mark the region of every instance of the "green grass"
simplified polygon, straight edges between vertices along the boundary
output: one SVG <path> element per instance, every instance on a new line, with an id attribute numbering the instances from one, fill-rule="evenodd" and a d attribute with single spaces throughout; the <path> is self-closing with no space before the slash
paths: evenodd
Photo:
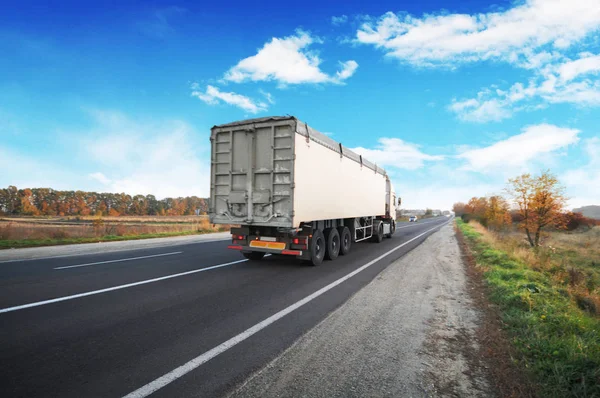
<path id="1" fill-rule="evenodd" d="M 77 238 L 51 239 L 31 239 L 9 240 L 0 240 L 0 249 L 20 248 L 46 246 L 88 243 L 106 242 L 117 241 L 136 240 L 154 238 L 179 236 L 203 234 L 216 232 L 214 231 L 183 231 L 179 232 L 170 232 L 146 234 L 134 235 L 125 235 L 121 236 L 115 235 L 108 235 L 99 237 Z"/>
<path id="2" fill-rule="evenodd" d="M 483 270 L 484 278 L 490 289 L 489 299 L 500 307 L 502 319 L 512 342 L 520 355 L 515 361 L 530 373 L 538 383 L 541 397 L 600 397 L 600 320 L 581 310 L 562 286 L 556 284 L 549 274 L 531 269 L 528 265 L 502 251 L 495 249 L 481 239 L 482 236 L 466 223 L 457 219 L 457 225 L 465 237 L 468 245 L 477 263 Z"/>

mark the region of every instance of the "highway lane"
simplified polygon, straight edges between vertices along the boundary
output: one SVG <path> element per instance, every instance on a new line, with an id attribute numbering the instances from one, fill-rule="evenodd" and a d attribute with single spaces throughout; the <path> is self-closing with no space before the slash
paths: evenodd
<path id="1" fill-rule="evenodd" d="M 62 258 L 0 264 L 0 308 L 55 298 L 139 281 L 229 262 L 241 259 L 239 253 L 233 253 L 226 248 L 229 241 L 221 241 L 162 248 L 137 250 L 133 251 L 79 256 L 66 259 Z M 137 261 L 112 262 L 81 267 L 58 270 L 54 268 L 88 263 L 112 261 L 129 258 L 151 256 L 179 252 L 181 254 L 145 258 Z"/>
<path id="2" fill-rule="evenodd" d="M 443 218 L 426 222 L 402 226 L 393 237 L 379 244 L 362 243 L 354 246 L 350 255 L 314 268 L 293 260 L 271 256 L 260 262 L 241 262 L 217 269 L 48 305 L 0 314 L 0 353 L 2 357 L 1 394 L 5 396 L 122 396 L 141 387 L 356 269 L 385 252 L 447 220 Z M 1 264 L 1 308 L 137 281 L 239 260 L 239 254 L 225 249 L 226 241 L 168 248 L 63 259 L 41 260 L 17 264 Z M 155 396 L 220 396 L 273 358 L 368 282 L 390 263 L 423 241 L 423 236 L 278 321 L 157 392 Z M 54 267 L 152 255 L 180 250 L 180 254 L 121 262 L 114 262 L 54 271 Z M 19 287 L 5 292 L 17 280 Z"/>

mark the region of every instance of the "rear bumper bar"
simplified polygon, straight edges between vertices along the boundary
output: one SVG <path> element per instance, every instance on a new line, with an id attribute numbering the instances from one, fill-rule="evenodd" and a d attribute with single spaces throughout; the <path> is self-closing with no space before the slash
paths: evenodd
<path id="1" fill-rule="evenodd" d="M 229 245 L 228 248 L 234 250 L 246 252 L 261 252 L 274 254 L 278 254 L 296 256 L 302 256 L 303 252 L 300 250 L 287 250 L 289 249 L 280 250 L 260 248 L 256 248 L 247 246 L 235 245 Z"/>

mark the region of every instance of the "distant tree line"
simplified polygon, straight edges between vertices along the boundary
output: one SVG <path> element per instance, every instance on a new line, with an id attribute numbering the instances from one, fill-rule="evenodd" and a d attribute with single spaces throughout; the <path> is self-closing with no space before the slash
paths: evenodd
<path id="1" fill-rule="evenodd" d="M 33 188 L 19 189 L 13 185 L 0 190 L 0 215 L 22 215 L 35 216 L 39 215 L 60 216 L 87 216 L 91 215 L 106 216 L 118 216 L 122 215 L 139 216 L 151 215 L 158 216 L 177 216 L 198 214 L 206 214 L 208 210 L 208 199 L 196 197 L 196 196 L 158 199 L 153 195 L 136 195 L 132 196 L 124 193 L 102 193 L 78 191 L 60 191 L 49 188 Z"/>

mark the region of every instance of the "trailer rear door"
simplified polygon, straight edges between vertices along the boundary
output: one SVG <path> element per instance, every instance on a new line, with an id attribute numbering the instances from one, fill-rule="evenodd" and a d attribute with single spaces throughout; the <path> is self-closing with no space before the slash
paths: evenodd
<path id="1" fill-rule="evenodd" d="M 211 166 L 211 195 L 210 210 L 211 222 L 216 223 L 263 225 L 279 227 L 291 227 L 293 214 L 293 177 L 295 120 L 280 120 L 259 123 L 214 127 L 211 136 L 212 147 Z"/>

